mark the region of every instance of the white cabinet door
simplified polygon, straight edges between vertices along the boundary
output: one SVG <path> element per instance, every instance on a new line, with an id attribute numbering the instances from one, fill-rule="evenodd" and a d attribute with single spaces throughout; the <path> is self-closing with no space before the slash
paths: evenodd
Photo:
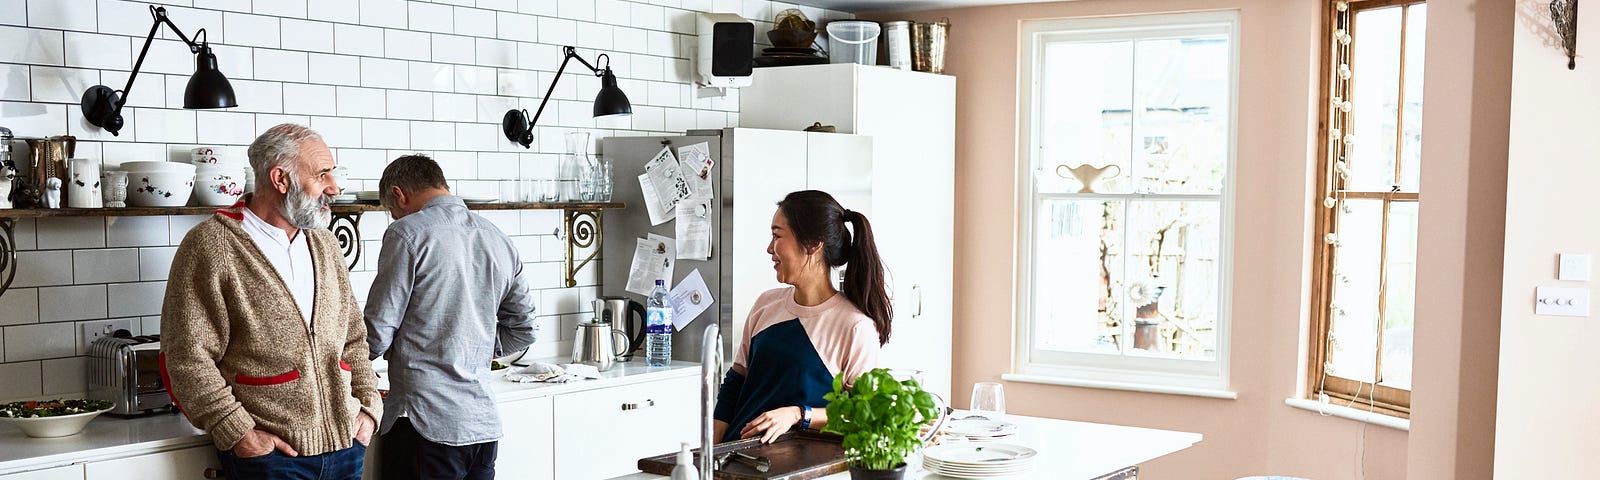
<path id="1" fill-rule="evenodd" d="M 28 472 L 5 475 L 0 475 L 0 480 L 84 480 L 84 469 L 83 465 L 72 465 Z"/>
<path id="2" fill-rule="evenodd" d="M 205 474 L 208 469 L 221 469 L 216 449 L 208 444 L 204 446 L 105 461 L 91 462 L 84 464 L 84 480 L 149 480 L 194 479 L 206 478 Z"/>
<path id="3" fill-rule="evenodd" d="M 807 157 L 807 138 L 805 132 L 739 128 L 725 131 L 724 147 L 725 163 L 723 169 L 732 168 L 735 177 L 732 198 L 724 198 L 725 202 L 732 201 L 734 218 L 731 246 L 726 246 L 717 254 L 723 258 L 731 258 L 733 266 L 733 306 L 730 330 L 721 333 L 736 348 L 741 341 L 745 323 L 754 301 L 761 293 L 779 286 L 766 250 L 771 237 L 769 228 L 778 203 L 788 193 L 806 188 Z M 728 351 L 723 353 L 730 363 L 736 352 Z"/>
<path id="4" fill-rule="evenodd" d="M 699 418 L 698 377 L 685 377 L 560 395 L 554 399 L 555 431 L 563 433 L 555 445 L 555 477 L 563 480 L 605 479 L 637 472 L 637 461 L 642 458 L 677 452 L 682 441 L 697 445 Z"/>
<path id="5" fill-rule="evenodd" d="M 549 396 L 532 399 L 502 402 L 498 406 L 504 437 L 499 441 L 496 467 L 496 478 L 524 480 L 546 480 L 555 478 L 553 401 Z M 581 438 L 584 432 L 566 432 L 569 436 Z"/>

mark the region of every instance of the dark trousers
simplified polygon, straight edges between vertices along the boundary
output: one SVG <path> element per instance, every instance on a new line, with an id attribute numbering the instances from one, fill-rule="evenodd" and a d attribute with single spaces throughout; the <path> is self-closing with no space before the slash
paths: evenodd
<path id="1" fill-rule="evenodd" d="M 406 417 L 397 418 L 390 431 L 381 436 L 383 443 L 379 453 L 384 480 L 492 480 L 495 476 L 494 464 L 497 458 L 497 441 L 461 446 L 452 446 L 435 443 L 421 436 L 412 426 Z"/>
<path id="2" fill-rule="evenodd" d="M 278 479 L 299 480 L 361 480 L 366 447 L 355 441 L 352 447 L 320 455 L 291 457 L 274 450 L 263 456 L 243 458 L 233 455 L 231 451 L 219 451 L 218 456 L 226 478 L 233 480 Z"/>

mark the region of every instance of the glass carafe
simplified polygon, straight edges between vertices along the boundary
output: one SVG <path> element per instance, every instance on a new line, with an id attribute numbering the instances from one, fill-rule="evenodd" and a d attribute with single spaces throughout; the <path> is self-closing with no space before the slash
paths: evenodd
<path id="1" fill-rule="evenodd" d="M 589 153 L 590 134 L 586 132 L 570 132 L 565 135 L 566 152 L 562 157 L 558 180 L 560 184 L 561 200 L 568 202 L 592 202 L 594 197 L 594 162 Z"/>

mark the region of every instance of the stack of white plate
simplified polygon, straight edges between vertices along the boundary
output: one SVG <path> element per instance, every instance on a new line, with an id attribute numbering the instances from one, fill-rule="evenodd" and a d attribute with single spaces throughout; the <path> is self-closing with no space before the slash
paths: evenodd
<path id="1" fill-rule="evenodd" d="M 366 202 L 379 202 L 379 192 L 375 190 L 370 191 L 359 191 L 355 192 L 355 197 L 357 201 Z"/>
<path id="2" fill-rule="evenodd" d="M 938 445 L 923 451 L 923 468 L 930 472 L 950 477 L 971 479 L 1005 477 L 1018 475 L 1031 469 L 1037 456 L 1037 451 L 1028 447 L 1007 443 L 993 442 L 995 443 L 962 443 Z"/>
<path id="3" fill-rule="evenodd" d="M 952 420 L 942 428 L 945 433 L 963 436 L 968 440 L 977 442 L 992 441 L 1008 437 L 1017 433 L 1017 427 L 1015 423 L 977 418 Z"/>

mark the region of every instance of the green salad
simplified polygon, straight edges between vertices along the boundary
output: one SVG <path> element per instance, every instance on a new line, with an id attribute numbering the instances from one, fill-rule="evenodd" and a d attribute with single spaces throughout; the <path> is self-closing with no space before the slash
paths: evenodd
<path id="1" fill-rule="evenodd" d="M 50 417 L 83 413 L 101 411 L 112 407 L 112 403 L 108 401 L 79 399 L 65 400 L 57 399 L 53 400 L 16 402 L 0 405 L 0 417 L 11 418 L 31 418 Z"/>

